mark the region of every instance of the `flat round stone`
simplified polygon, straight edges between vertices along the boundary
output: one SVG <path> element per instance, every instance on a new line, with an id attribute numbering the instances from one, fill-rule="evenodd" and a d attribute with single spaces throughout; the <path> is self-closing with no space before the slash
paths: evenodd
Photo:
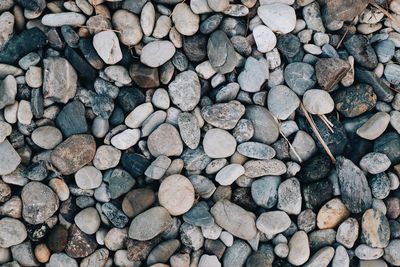
<path id="1" fill-rule="evenodd" d="M 121 156 L 121 151 L 114 147 L 110 145 L 101 145 L 96 151 L 96 152 L 95 156 L 93 160 L 93 165 L 99 170 L 106 170 L 117 166 L 120 160 Z"/>
<path id="2" fill-rule="evenodd" d="M 267 27 L 263 25 L 257 25 L 253 30 L 253 36 L 255 40 L 257 46 L 257 50 L 261 52 L 262 53 L 266 53 L 270 51 L 274 48 L 275 48 L 277 41 L 275 34 Z"/>
<path id="3" fill-rule="evenodd" d="M 388 113 L 384 112 L 378 112 L 368 119 L 368 121 L 363 124 L 358 130 L 357 128 L 357 134 L 364 139 L 373 140 L 377 139 L 380 135 L 382 135 L 388 126 L 390 122 L 390 116 Z"/>
<path id="4" fill-rule="evenodd" d="M 119 40 L 115 32 L 111 31 L 104 31 L 97 33 L 93 38 L 93 46 L 98 54 L 103 60 L 106 64 L 112 65 L 117 63 L 118 62 L 122 59 L 122 54 L 121 49 L 119 44 Z"/>
<path id="5" fill-rule="evenodd" d="M 91 207 L 84 209 L 77 214 L 74 219 L 75 224 L 80 228 L 80 230 L 87 234 L 91 235 L 95 233 L 96 233 L 100 226 L 101 220 L 100 222 L 100 217 L 96 209 L 92 207 Z"/>
<path id="6" fill-rule="evenodd" d="M 102 174 L 99 170 L 92 166 L 86 166 L 76 172 L 75 175 L 75 181 L 78 187 L 82 189 L 94 189 L 100 186 L 102 182 Z"/>
<path id="7" fill-rule="evenodd" d="M 298 108 L 300 104 L 300 100 L 296 93 L 286 86 L 284 85 L 273 86 L 269 91 L 267 101 L 268 108 L 271 113 L 277 118 L 281 120 L 285 120 Z"/>
<path id="8" fill-rule="evenodd" d="M 219 184 L 224 185 L 230 185 L 238 178 L 242 175 L 244 174 L 245 170 L 243 166 L 239 164 L 230 164 L 221 169 L 216 175 L 215 179 Z"/>
<path id="9" fill-rule="evenodd" d="M 148 148 L 151 154 L 155 157 L 162 155 L 167 156 L 180 156 L 183 150 L 183 146 L 181 138 L 178 131 L 175 127 L 167 123 L 162 124 L 149 135 L 147 142 Z"/>
<path id="10" fill-rule="evenodd" d="M 269 212 L 265 212 L 261 214 L 258 218 L 256 222 L 257 229 L 264 233 L 268 237 L 273 237 L 273 236 L 286 230 L 291 225 L 291 221 L 290 218 L 285 212 L 281 211 L 273 211 Z"/>
<path id="11" fill-rule="evenodd" d="M 329 113 L 333 111 L 334 107 L 334 102 L 332 98 L 329 93 L 323 90 L 317 89 L 310 89 L 305 92 L 303 96 L 303 103 L 306 110 L 312 114 L 316 114 L 321 115 Z"/>
<path id="12" fill-rule="evenodd" d="M 184 2 L 176 5 L 172 13 L 172 20 L 174 23 L 175 27 L 179 33 L 183 34 L 181 35 L 189 36 L 193 35 L 198 31 L 199 27 L 200 19 L 199 15 L 193 13 L 189 6 L 185 3 Z"/>
<path id="13" fill-rule="evenodd" d="M 171 215 L 177 216 L 185 213 L 190 210 L 193 205 L 194 201 L 194 190 L 193 186 L 190 181 L 184 176 L 177 174 L 168 177 L 163 180 L 160 186 L 158 194 L 158 198 L 161 205 L 166 208 Z"/>
<path id="14" fill-rule="evenodd" d="M 139 129 L 127 129 L 111 138 L 111 144 L 118 149 L 123 150 L 125 150 L 133 146 L 139 141 L 141 134 Z"/>
<path id="15" fill-rule="evenodd" d="M 61 132 L 58 128 L 51 126 L 41 126 L 43 127 L 36 128 L 32 133 L 31 137 L 33 142 L 40 147 L 44 149 L 52 149 L 62 142 L 63 137 Z"/>
<path id="16" fill-rule="evenodd" d="M 176 50 L 174 45 L 169 41 L 154 41 L 150 43 L 149 43 L 142 48 L 142 51 L 140 57 L 140 61 L 144 64 L 150 67 L 154 68 L 158 67 L 162 65 L 172 58 L 175 53 Z"/>
<path id="17" fill-rule="evenodd" d="M 231 156 L 235 152 L 236 148 L 236 141 L 234 137 L 228 132 L 221 129 L 215 128 L 207 131 L 204 137 L 203 141 L 203 145 L 205 153 L 211 158 L 223 158 Z"/>
<path id="18" fill-rule="evenodd" d="M 293 31 L 296 25 L 296 17 L 295 10 L 290 6 L 285 4 L 277 3 L 273 3 L 275 4 L 262 5 L 258 8 L 257 13 L 261 19 L 265 24 L 267 26 L 274 32 L 285 34 L 289 33 L 289 32 Z"/>
<path id="19" fill-rule="evenodd" d="M 18 220 L 13 218 L 5 217 L 0 220 L 0 246 L 3 248 L 7 248 L 21 243 L 25 240 L 27 236 L 27 232 L 24 224 Z"/>

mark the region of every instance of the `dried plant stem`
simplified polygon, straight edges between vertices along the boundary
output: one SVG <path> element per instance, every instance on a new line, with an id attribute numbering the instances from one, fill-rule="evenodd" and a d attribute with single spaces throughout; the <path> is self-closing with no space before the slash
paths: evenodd
<path id="1" fill-rule="evenodd" d="M 333 124 L 329 121 L 325 115 L 318 115 L 320 118 L 331 132 L 334 133 L 332 126 L 333 128 Z"/>
<path id="2" fill-rule="evenodd" d="M 349 31 L 349 27 L 346 27 L 346 30 L 339 42 L 336 47 L 337 50 L 341 45 L 343 41 L 347 35 Z"/>
<path id="3" fill-rule="evenodd" d="M 278 125 L 279 132 L 284 139 L 285 139 L 288 144 L 290 148 L 293 152 L 297 158 L 300 164 L 301 163 L 303 162 L 301 158 L 297 152 L 288 139 L 284 134 L 281 129 L 281 123 L 275 116 L 274 119 Z"/>
<path id="4" fill-rule="evenodd" d="M 400 21 L 389 12 L 385 9 L 376 3 L 374 2 L 370 2 L 370 4 L 376 8 L 389 18 L 394 24 L 396 24 L 397 27 L 400 27 Z"/>
<path id="5" fill-rule="evenodd" d="M 312 117 L 305 108 L 302 102 L 300 105 L 300 106 L 302 110 L 306 117 L 306 118 L 310 125 L 313 131 L 322 145 L 324 149 L 330 158 L 333 163 L 336 164 L 336 162 L 335 158 L 319 132 L 317 127 Z"/>

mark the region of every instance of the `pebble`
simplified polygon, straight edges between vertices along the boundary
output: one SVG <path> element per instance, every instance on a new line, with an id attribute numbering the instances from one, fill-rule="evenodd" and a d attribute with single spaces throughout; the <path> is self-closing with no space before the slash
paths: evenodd
<path id="1" fill-rule="evenodd" d="M 268 176 L 255 180 L 251 185 L 251 195 L 256 204 L 262 207 L 267 208 L 271 208 L 277 204 L 278 198 L 278 188 L 281 181 L 280 176 Z"/>
<path id="2" fill-rule="evenodd" d="M 247 92 L 251 92 L 251 93 L 260 91 L 262 86 L 268 78 L 269 76 L 268 66 L 266 61 L 262 59 L 258 60 L 252 57 L 247 58 L 244 70 L 239 74 L 238 78 L 238 82 L 242 90 Z"/>
<path id="3" fill-rule="evenodd" d="M 143 36 L 142 30 L 140 26 L 139 18 L 134 14 L 122 9 L 123 10 L 118 10 L 113 14 L 112 21 L 115 30 L 119 31 L 118 33 L 119 39 L 124 45 L 131 46 L 138 44 L 141 40 Z"/>
<path id="4" fill-rule="evenodd" d="M 175 7 L 172 14 L 172 20 L 174 23 L 176 30 L 180 33 L 185 36 L 190 36 L 195 34 L 199 29 L 199 25 L 200 19 L 199 15 L 195 14 L 191 9 L 186 3 L 180 3 L 175 6 Z"/>
<path id="5" fill-rule="evenodd" d="M 354 57 L 356 63 L 357 63 L 362 67 L 369 69 L 373 69 L 378 65 L 378 60 L 375 51 L 369 43 L 369 41 L 365 36 L 361 35 L 354 35 L 348 39 L 343 43 L 348 53 Z"/>
<path id="6" fill-rule="evenodd" d="M 151 2 L 146 2 L 141 10 L 140 23 L 140 25 L 143 31 L 144 35 L 149 36 L 152 34 L 154 27 L 156 18 L 155 14 L 155 10 L 154 6 Z"/>
<path id="7" fill-rule="evenodd" d="M 325 229 L 334 228 L 347 218 L 350 214 L 350 213 L 346 207 L 340 199 L 335 198 L 329 201 L 323 206 L 321 208 L 318 213 L 317 218 L 317 225 L 319 229 Z"/>
<path id="8" fill-rule="evenodd" d="M 201 197 L 206 199 L 211 197 L 214 192 L 215 192 L 216 188 L 214 184 L 211 180 L 206 177 L 199 175 L 193 175 L 189 177 L 189 178 L 194 188 L 196 193 L 198 193 Z"/>
<path id="9" fill-rule="evenodd" d="M 389 242 L 388 246 L 384 249 L 384 253 L 383 258 L 388 262 L 391 264 L 395 265 L 399 265 L 400 263 L 400 256 L 398 252 L 399 250 L 400 243 L 400 239 L 394 239 Z"/>
<path id="10" fill-rule="evenodd" d="M 18 122 L 22 124 L 28 125 L 31 123 L 33 116 L 31 109 L 30 103 L 29 102 L 25 100 L 21 100 L 19 103 L 17 115 Z"/>
<path id="11" fill-rule="evenodd" d="M 112 31 L 102 31 L 94 35 L 93 40 L 93 46 L 96 51 L 101 58 L 106 64 L 113 65 L 119 62 L 123 57 L 117 35 Z"/>
<path id="12" fill-rule="evenodd" d="M 400 66 L 396 64 L 394 64 L 388 63 L 390 64 L 386 64 L 384 71 L 384 75 L 387 80 L 391 83 L 393 84 L 397 84 L 399 81 L 398 75 L 400 72 Z"/>
<path id="13" fill-rule="evenodd" d="M 85 233 L 90 235 L 96 233 L 100 226 L 100 218 L 98 213 L 96 209 L 92 207 L 90 207 L 81 211 L 75 216 L 74 221 L 77 226 L 78 227 Z"/>
<path id="14" fill-rule="evenodd" d="M 143 123 L 154 111 L 153 105 L 150 103 L 144 103 L 139 105 L 129 113 L 125 119 L 125 123 L 128 127 L 132 128 L 136 128 L 141 127 Z"/>
<path id="15" fill-rule="evenodd" d="M 156 180 L 161 179 L 164 175 L 171 163 L 171 159 L 168 158 L 168 157 L 161 155 L 162 156 L 158 156 L 150 165 L 146 170 L 145 173 L 146 176 Z"/>
<path id="16" fill-rule="evenodd" d="M 279 85 L 271 88 L 268 94 L 268 98 L 267 102 L 268 108 L 273 115 L 277 118 L 281 120 L 285 120 L 299 107 L 300 101 L 298 97 L 295 92 L 294 92 L 289 88 L 283 85 Z M 307 91 L 303 99 L 306 97 Z"/>
<path id="17" fill-rule="evenodd" d="M 390 115 L 385 112 L 378 112 L 368 119 L 368 121 L 364 123 L 361 127 L 357 129 L 357 134 L 364 139 L 373 140 L 377 139 L 379 136 L 383 134 L 389 124 L 390 120 Z"/>
<path id="18" fill-rule="evenodd" d="M 111 144 L 116 148 L 120 150 L 125 150 L 133 146 L 139 141 L 140 137 L 140 130 L 138 129 L 127 129 L 111 138 Z"/>
<path id="19" fill-rule="evenodd" d="M 60 57 L 48 57 L 43 60 L 43 64 L 44 68 L 43 71 L 44 75 L 43 80 L 43 94 L 44 98 L 57 102 L 66 103 L 75 96 L 77 85 L 77 73 L 71 65 L 68 60 Z"/>
<path id="20" fill-rule="evenodd" d="M 287 65 L 284 71 L 284 77 L 285 81 L 290 88 L 298 95 L 302 95 L 309 89 L 313 88 L 316 82 L 315 70 L 312 65 L 306 63 L 300 62 L 294 62 Z"/>
<path id="21" fill-rule="evenodd" d="M 257 9 L 257 13 L 265 25 L 273 31 L 278 33 L 285 34 L 289 33 L 295 29 L 296 23 L 296 15 L 294 9 L 288 5 L 279 3 L 273 3 L 275 4 L 262 5 Z"/>
<path id="22" fill-rule="evenodd" d="M 390 167 L 391 163 L 389 159 L 385 154 L 381 153 L 372 152 L 367 154 L 361 159 L 361 160 L 359 164 L 361 168 L 362 169 L 367 172 L 372 174 L 376 174 L 381 173 L 385 171 Z"/>
<path id="23" fill-rule="evenodd" d="M 204 137 L 203 141 L 203 145 L 205 153 L 211 158 L 224 158 L 233 155 L 236 149 L 236 141 L 234 137 L 228 132 L 221 129 L 215 128 L 207 131 Z"/>
<path id="24" fill-rule="evenodd" d="M 267 145 L 261 143 L 255 142 L 246 142 L 239 144 L 237 147 L 237 151 L 241 154 L 247 157 L 257 159 L 272 159 L 275 155 L 276 154 L 275 150 L 271 147 Z"/>
<path id="25" fill-rule="evenodd" d="M 245 107 L 238 101 L 234 100 L 227 103 L 220 103 L 203 107 L 201 111 L 201 115 L 205 121 L 213 126 L 217 127 L 221 129 L 230 130 L 234 128 L 237 124 L 240 119 L 245 113 Z"/>
<path id="26" fill-rule="evenodd" d="M 224 185 L 231 185 L 237 179 L 246 172 L 243 166 L 239 164 L 230 164 L 224 167 L 216 174 L 215 179 L 219 184 Z"/>
<path id="27" fill-rule="evenodd" d="M 289 217 L 285 212 L 281 211 L 269 211 L 271 212 L 266 212 L 261 214 L 258 218 L 256 222 L 257 229 L 264 233 L 267 237 L 272 237 L 284 231 L 288 228 L 290 227 L 291 221 Z"/>
<path id="28" fill-rule="evenodd" d="M 164 123 L 159 126 L 149 135 L 147 143 L 148 148 L 151 154 L 155 157 L 162 155 L 167 156 L 178 156 L 182 154 L 183 149 L 183 145 L 178 131 L 175 127 L 168 123 Z"/>
<path id="29" fill-rule="evenodd" d="M 200 142 L 201 132 L 200 128 L 198 124 L 198 121 L 196 117 L 190 113 L 186 112 L 183 112 L 179 114 L 178 120 L 178 124 L 180 133 L 182 140 L 189 148 L 194 149 L 198 146 Z"/>
<path id="30" fill-rule="evenodd" d="M 272 115 L 266 108 L 256 105 L 246 106 L 245 118 L 249 119 L 252 123 L 254 128 L 254 133 L 253 140 L 255 141 L 264 143 L 268 145 L 274 143 L 278 139 L 279 135 L 279 130 L 278 125 L 274 119 Z"/>
<path id="31" fill-rule="evenodd" d="M 262 53 L 266 53 L 270 51 L 274 48 L 275 48 L 277 40 L 275 34 L 267 27 L 263 25 L 257 25 L 253 30 L 253 34 L 257 47 L 258 51 Z"/>
<path id="32" fill-rule="evenodd" d="M 195 250 L 199 250 L 204 244 L 204 238 L 202 235 L 201 230 L 199 227 L 186 223 L 182 223 L 181 227 L 179 232 L 181 236 L 181 241 L 183 245 L 191 249 Z"/>
<path id="33" fill-rule="evenodd" d="M 129 220 L 127 216 L 117 207 L 114 204 L 110 203 L 106 203 L 101 206 L 101 210 L 102 212 L 111 223 L 114 226 L 121 229 L 125 227 Z"/>
<path id="34" fill-rule="evenodd" d="M 376 105 L 377 101 L 377 97 L 374 92 L 372 87 L 368 85 L 364 84 L 357 84 L 359 85 L 347 87 L 345 90 L 340 90 L 336 92 L 333 97 L 335 104 L 336 109 L 342 114 L 346 117 L 355 117 L 365 113 L 370 110 Z"/>
<path id="35" fill-rule="evenodd" d="M 317 89 L 310 89 L 305 92 L 303 96 L 303 102 L 304 106 L 307 110 L 309 112 L 312 114 L 316 114 L 320 115 L 327 114 L 333 111 L 335 103 L 329 93 L 323 90 Z"/>
<path id="36" fill-rule="evenodd" d="M 390 230 L 389 223 L 387 219 L 383 213 L 377 210 L 373 209 L 367 209 L 363 215 L 361 225 L 362 233 L 362 237 L 366 244 L 372 247 L 377 248 L 385 248 L 389 244 L 390 236 Z"/>
<path id="37" fill-rule="evenodd" d="M 153 238 L 168 228 L 172 223 L 172 219 L 168 212 L 165 208 L 161 207 L 154 207 L 142 213 L 141 213 L 134 218 L 129 228 L 129 237 L 135 240 L 144 241 L 149 240 Z"/>
<path id="38" fill-rule="evenodd" d="M 108 189 L 111 199 L 115 199 L 121 196 L 126 193 L 134 186 L 136 182 L 133 178 L 127 171 L 120 169 L 117 168 L 110 171 L 105 174 L 103 180 L 108 183 Z"/>
<path id="39" fill-rule="evenodd" d="M 100 186 L 102 182 L 102 174 L 99 170 L 92 166 L 86 166 L 78 170 L 75 174 L 75 181 L 78 187 L 82 189 L 94 189 Z"/>
<path id="40" fill-rule="evenodd" d="M 0 143 L 4 142 L 5 139 L 12 133 L 12 129 L 11 125 L 6 122 L 2 121 L 0 121 Z"/>
<path id="41" fill-rule="evenodd" d="M 56 194 L 47 186 L 39 182 L 31 182 L 24 186 L 22 191 L 21 196 L 23 206 L 22 215 L 25 221 L 31 224 L 38 224 L 42 223 L 52 216 L 59 208 L 59 200 Z"/>
<path id="42" fill-rule="evenodd" d="M 97 244 L 95 238 L 86 234 L 79 229 L 76 225 L 72 225 L 69 230 L 69 235 L 65 250 L 68 256 L 72 257 L 73 258 L 80 258 L 85 257 L 89 255 L 94 252 L 97 247 Z"/>
<path id="43" fill-rule="evenodd" d="M 200 101 L 200 97 L 201 89 L 199 80 L 197 74 L 193 71 L 190 70 L 179 73 L 174 80 L 168 85 L 169 93 L 172 103 L 177 106 L 183 111 L 189 111 L 193 110 Z"/>
<path id="44" fill-rule="evenodd" d="M 224 229 L 233 235 L 242 239 L 247 240 L 253 239 L 257 232 L 254 219 L 249 212 L 245 210 L 241 207 L 227 200 L 219 200 L 211 209 L 211 213 L 214 217 L 215 222 Z"/>
<path id="45" fill-rule="evenodd" d="M 17 83 L 14 77 L 10 75 L 9 75 L 5 77 L 5 79 L 1 82 L 0 87 L 0 107 L 1 109 L 14 103 L 17 92 Z"/>
<path id="46" fill-rule="evenodd" d="M 251 247 L 245 241 L 238 239 L 233 242 L 233 245 L 226 249 L 225 254 L 223 258 L 223 266 L 243 266 L 246 262 L 247 259 L 251 253 Z"/>
<path id="47" fill-rule="evenodd" d="M 352 213 L 360 213 L 364 211 L 370 207 L 372 203 L 372 197 L 370 188 L 369 188 L 367 180 L 363 172 L 353 163 L 349 160 L 343 157 L 338 157 L 337 162 L 336 169 L 339 181 L 342 200 L 348 209 Z"/>
<path id="48" fill-rule="evenodd" d="M 122 209 L 127 216 L 131 218 L 134 217 L 142 212 L 148 208 L 154 203 L 155 199 L 155 197 L 154 192 L 149 189 L 146 189 L 142 188 L 140 189 L 135 189 L 127 193 L 124 198 L 122 204 Z"/>
<path id="49" fill-rule="evenodd" d="M 316 76 L 318 82 L 322 88 L 327 91 L 332 91 L 339 82 L 339 81 L 343 79 L 350 69 L 352 67 L 348 61 L 337 58 L 322 58 L 317 61 L 315 66 Z"/>
<path id="50" fill-rule="evenodd" d="M 4 140 L 0 145 L 0 175 L 6 175 L 12 173 L 18 166 L 21 162 L 21 158 L 17 152 L 15 150 L 8 140 Z"/>
<path id="51" fill-rule="evenodd" d="M 185 177 L 177 174 L 178 175 L 172 175 L 164 179 L 161 184 L 159 189 L 158 196 L 160 204 L 167 209 L 170 214 L 175 216 L 183 214 L 187 212 L 193 206 L 194 200 L 194 189 L 192 185 L 189 180 Z"/>
<path id="52" fill-rule="evenodd" d="M 96 145 L 93 137 L 89 135 L 73 135 L 64 141 L 60 144 L 52 151 L 51 156 L 51 163 L 64 175 L 69 175 L 74 173 L 82 167 L 88 163 L 92 161 L 96 151 Z"/>
<path id="53" fill-rule="evenodd" d="M 96 153 L 93 160 L 93 165 L 99 170 L 105 170 L 110 169 L 117 166 L 120 160 L 121 156 L 121 151 L 109 145 L 103 145 L 97 148 Z"/>
<path id="54" fill-rule="evenodd" d="M 26 229 L 23 223 L 16 219 L 7 217 L 5 217 L 0 220 L 1 231 L 0 232 L 0 244 L 2 248 L 8 248 L 21 243 L 27 238 L 27 234 Z"/>
<path id="55" fill-rule="evenodd" d="M 310 256 L 309 240 L 307 234 L 303 231 L 298 231 L 294 233 L 294 234 L 291 238 L 288 244 L 289 248 L 289 253 L 287 258 L 288 262 L 296 266 L 298 266 L 302 265 L 307 262 Z"/>
<path id="56" fill-rule="evenodd" d="M 285 164 L 281 161 L 277 159 L 273 159 L 269 160 L 252 160 L 248 161 L 244 164 L 245 170 L 245 175 L 250 178 L 254 178 L 269 175 L 281 175 L 285 173 L 287 169 L 286 168 Z"/>
<path id="57" fill-rule="evenodd" d="M 277 208 L 284 211 L 288 214 L 293 214 L 297 215 L 301 212 L 301 208 L 302 198 L 300 190 L 300 184 L 297 178 L 290 178 L 281 183 L 278 188 L 278 199 Z"/>
<path id="58" fill-rule="evenodd" d="M 84 24 L 86 21 L 86 17 L 82 14 L 74 12 L 63 12 L 59 13 L 47 14 L 42 17 L 41 22 L 43 25 L 51 27 L 60 27 L 64 25 L 76 26 L 80 26 Z"/>
<path id="59" fill-rule="evenodd" d="M 33 88 L 38 88 L 42 86 L 42 69 L 39 67 L 34 66 L 30 66 L 26 73 L 25 77 L 27 85 Z"/>
<path id="60" fill-rule="evenodd" d="M 225 74 L 231 72 L 236 67 L 238 59 L 235 51 L 233 45 L 226 34 L 220 30 L 216 30 L 211 34 L 207 44 L 207 53 L 210 63 L 215 70 L 221 74 Z"/>
<path id="61" fill-rule="evenodd" d="M 144 64 L 150 67 L 154 68 L 158 67 L 162 65 L 172 58 L 176 51 L 176 50 L 173 44 L 169 41 L 154 41 L 142 47 L 142 51 L 140 57 L 140 61 Z"/>

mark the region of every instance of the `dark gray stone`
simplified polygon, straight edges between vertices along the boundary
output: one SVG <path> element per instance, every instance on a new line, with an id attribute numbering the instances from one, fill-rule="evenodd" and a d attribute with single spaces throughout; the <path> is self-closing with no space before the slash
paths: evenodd
<path id="1" fill-rule="evenodd" d="M 58 115 L 56 119 L 56 123 L 59 128 L 62 132 L 65 137 L 68 137 L 75 134 L 79 134 L 84 133 L 88 131 L 88 127 L 85 116 L 85 109 L 82 103 L 76 100 L 66 105 L 61 111 Z"/>

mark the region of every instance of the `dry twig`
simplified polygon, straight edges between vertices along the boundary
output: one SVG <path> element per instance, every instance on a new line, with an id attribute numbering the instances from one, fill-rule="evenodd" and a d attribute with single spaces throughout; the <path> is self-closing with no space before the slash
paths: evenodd
<path id="1" fill-rule="evenodd" d="M 279 132 L 284 139 L 285 139 L 288 144 L 290 148 L 293 152 L 297 158 L 300 164 L 301 163 L 303 162 L 301 158 L 297 152 L 288 139 L 284 134 L 281 129 L 281 123 L 275 116 L 274 119 L 278 125 Z"/>

